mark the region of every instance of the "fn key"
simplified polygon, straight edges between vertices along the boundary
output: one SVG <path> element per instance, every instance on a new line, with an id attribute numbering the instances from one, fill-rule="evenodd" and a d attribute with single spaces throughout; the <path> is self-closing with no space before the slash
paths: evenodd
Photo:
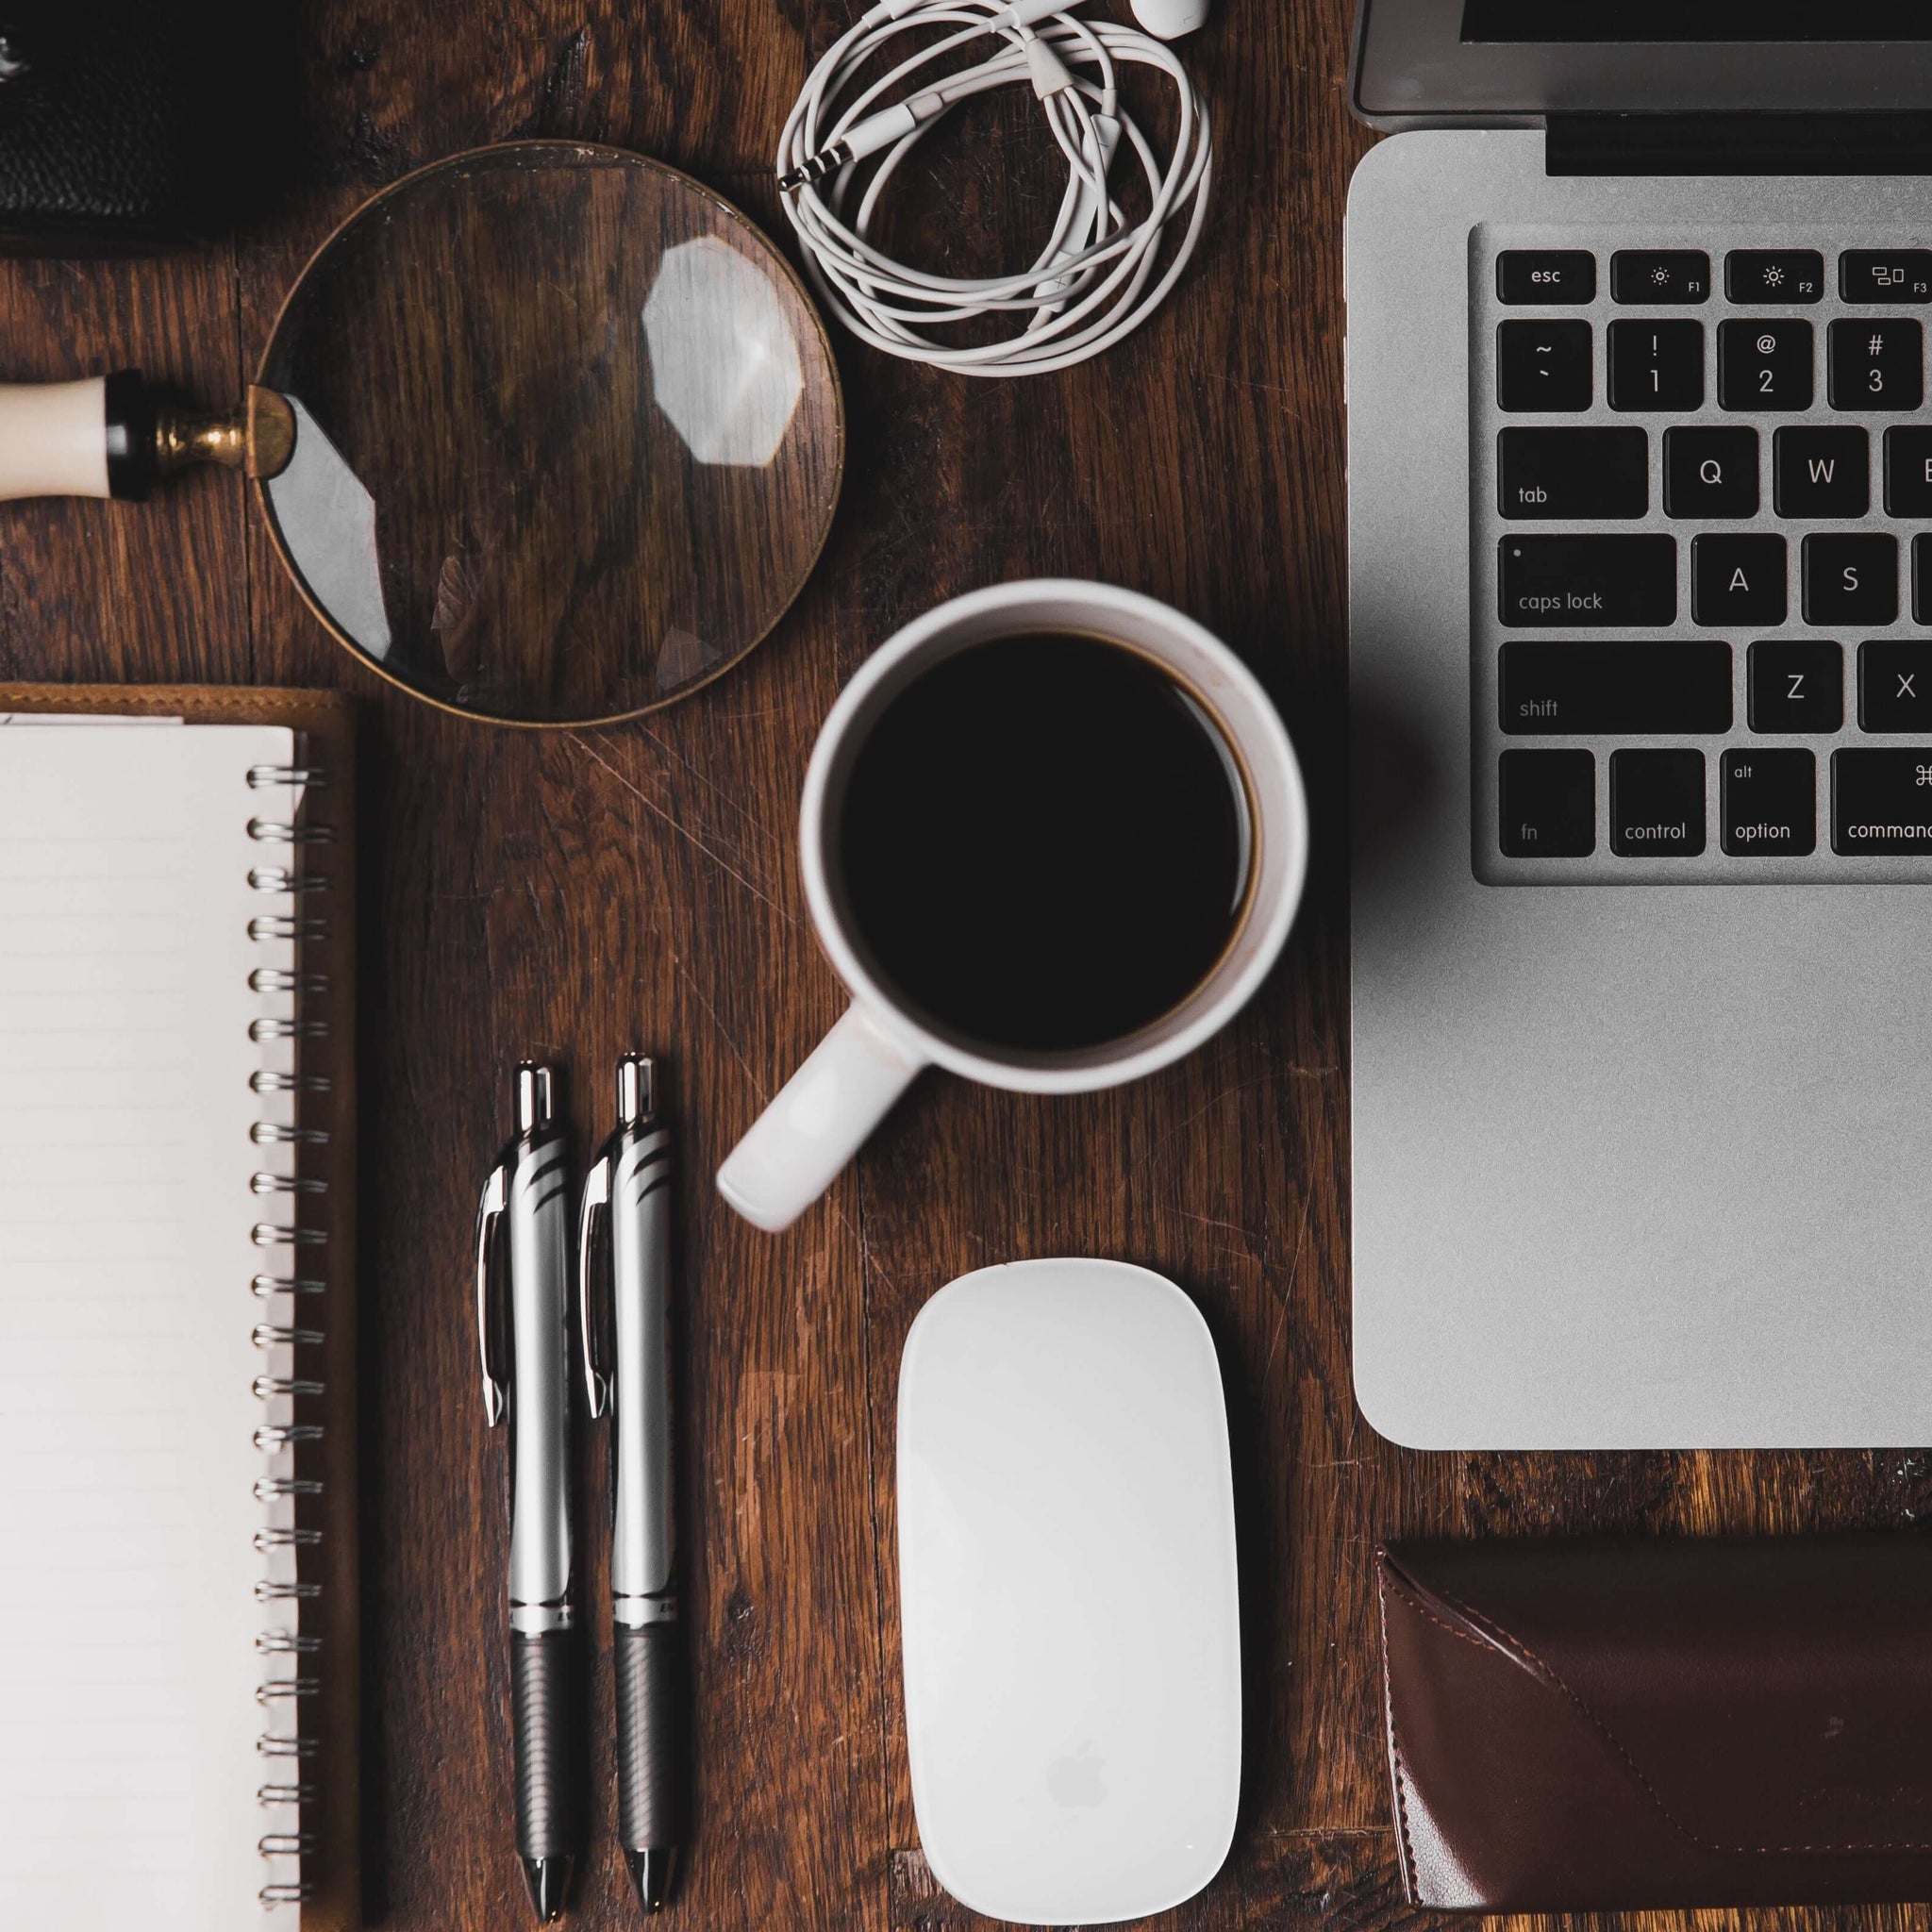
<path id="1" fill-rule="evenodd" d="M 1511 750 L 1500 757 L 1499 844 L 1504 856 L 1530 858 L 1573 858 L 1590 856 L 1595 848 L 1595 773 L 1593 754 L 1586 750 Z"/>

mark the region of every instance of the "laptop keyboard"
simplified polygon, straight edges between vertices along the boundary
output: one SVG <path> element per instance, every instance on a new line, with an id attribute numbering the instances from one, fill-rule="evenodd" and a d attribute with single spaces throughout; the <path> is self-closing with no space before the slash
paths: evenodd
<path id="1" fill-rule="evenodd" d="M 1932 880 L 1932 413 L 1925 410 L 1924 318 L 1932 315 L 1932 250 L 1867 236 L 1607 234 L 1591 240 L 1488 228 L 1473 237 L 1472 419 L 1475 871 L 1491 884 Z"/>

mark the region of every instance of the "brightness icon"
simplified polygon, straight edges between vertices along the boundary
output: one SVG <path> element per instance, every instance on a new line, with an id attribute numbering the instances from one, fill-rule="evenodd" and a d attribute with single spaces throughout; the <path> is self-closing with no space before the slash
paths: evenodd
<path id="1" fill-rule="evenodd" d="M 1763 281 L 1766 287 L 1774 288 L 1781 286 L 1785 277 L 1783 268 L 1779 265 L 1774 263 L 1768 266 L 1763 273 Z"/>

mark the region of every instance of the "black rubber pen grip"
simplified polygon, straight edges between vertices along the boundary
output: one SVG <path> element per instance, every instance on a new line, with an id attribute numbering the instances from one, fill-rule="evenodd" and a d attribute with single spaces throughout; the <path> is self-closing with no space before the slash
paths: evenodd
<path id="1" fill-rule="evenodd" d="M 554 1631 L 536 1636 L 511 1632 L 512 1693 L 516 1754 L 516 1825 L 519 1855 L 525 1859 L 572 1857 L 582 1849 L 583 1787 L 579 1736 L 583 1710 L 582 1650 L 574 1631 Z"/>
<path id="2" fill-rule="evenodd" d="M 626 1851 L 677 1847 L 686 1842 L 688 1781 L 683 1761 L 686 1707 L 681 1633 L 676 1623 L 659 1622 L 634 1628 L 621 1625 L 614 1629 L 614 1646 L 621 1843 Z"/>

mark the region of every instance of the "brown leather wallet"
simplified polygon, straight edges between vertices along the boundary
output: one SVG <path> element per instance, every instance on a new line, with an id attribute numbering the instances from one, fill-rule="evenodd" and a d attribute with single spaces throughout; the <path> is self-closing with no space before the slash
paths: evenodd
<path id="1" fill-rule="evenodd" d="M 1402 1875 L 1410 1902 L 1443 1909 L 1529 1911 L 1891 1902 L 1932 1900 L 1932 1540 L 1902 1537 L 1775 1541 L 1408 1542 L 1378 1553 L 1386 1723 Z"/>

